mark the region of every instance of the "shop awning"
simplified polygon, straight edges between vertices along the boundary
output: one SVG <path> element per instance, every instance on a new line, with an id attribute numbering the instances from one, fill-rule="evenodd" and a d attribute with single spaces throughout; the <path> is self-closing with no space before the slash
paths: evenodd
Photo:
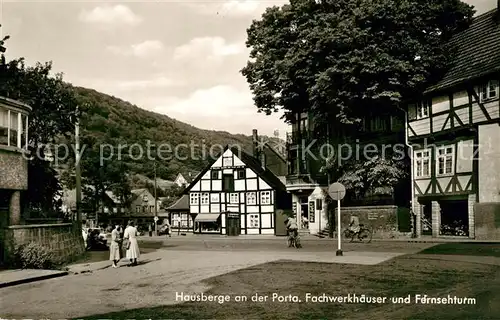
<path id="1" fill-rule="evenodd" d="M 219 217 L 221 213 L 201 213 L 197 215 L 195 219 L 195 222 L 215 222 Z"/>

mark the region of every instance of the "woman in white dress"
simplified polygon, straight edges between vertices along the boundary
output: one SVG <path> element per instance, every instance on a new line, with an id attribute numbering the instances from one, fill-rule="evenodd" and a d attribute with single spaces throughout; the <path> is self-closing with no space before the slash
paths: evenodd
<path id="1" fill-rule="evenodd" d="M 134 226 L 134 222 L 130 220 L 129 225 L 125 230 L 124 235 L 124 239 L 128 239 L 128 241 L 126 253 L 126 258 L 130 260 L 131 264 L 128 266 L 133 266 L 137 265 L 137 260 L 140 256 L 140 252 L 137 239 L 138 232 L 136 227 Z"/>
<path id="2" fill-rule="evenodd" d="M 112 230 L 111 234 L 110 255 L 110 260 L 113 261 L 112 268 L 118 268 L 117 264 L 118 262 L 121 258 L 120 249 L 121 251 L 121 240 L 119 230 L 120 226 L 116 224 L 115 229 Z"/>

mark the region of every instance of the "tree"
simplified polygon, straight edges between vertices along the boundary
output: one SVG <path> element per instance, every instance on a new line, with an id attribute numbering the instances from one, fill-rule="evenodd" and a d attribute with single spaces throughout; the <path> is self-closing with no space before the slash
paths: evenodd
<path id="1" fill-rule="evenodd" d="M 447 67 L 453 49 L 443 45 L 456 32 L 466 27 L 470 22 L 474 12 L 470 6 L 458 0 L 411 0 L 403 1 L 381 0 L 292 0 L 289 4 L 279 7 L 268 8 L 259 20 L 254 20 L 247 31 L 248 38 L 246 44 L 251 49 L 250 60 L 241 71 L 249 83 L 258 111 L 270 114 L 281 109 L 287 122 L 293 121 L 293 114 L 299 111 L 311 111 L 316 117 L 316 122 L 326 121 L 341 124 L 355 124 L 368 109 L 391 108 L 416 92 L 420 92 L 431 82 L 437 79 Z"/>
<path id="2" fill-rule="evenodd" d="M 347 166 L 339 180 L 339 182 L 345 185 L 346 189 L 352 192 L 358 197 L 363 197 L 369 192 L 376 193 L 377 189 L 384 188 L 393 188 L 403 179 L 407 177 L 406 164 L 403 160 L 398 161 L 390 158 L 388 159 L 380 157 L 373 157 L 373 158 L 363 161 L 354 162 Z"/>
<path id="3" fill-rule="evenodd" d="M 107 191 L 112 191 L 120 200 L 125 205 L 130 204 L 131 196 L 130 183 L 128 177 L 128 169 L 127 164 L 123 161 L 114 159 L 109 161 L 109 150 L 101 149 L 102 141 L 88 133 L 84 133 L 82 139 L 82 145 L 86 146 L 81 157 L 80 163 L 82 174 L 82 183 L 85 187 L 82 190 L 88 206 L 97 214 L 100 206 L 103 219 L 105 217 L 104 206 Z"/>
<path id="4" fill-rule="evenodd" d="M 162 202 L 162 208 L 165 209 L 170 206 L 174 204 L 182 195 L 183 192 L 185 188 L 181 187 L 179 187 L 176 183 L 169 188 L 165 190 L 164 195 L 167 199 L 165 202 Z"/>
<path id="5" fill-rule="evenodd" d="M 28 206 L 32 212 L 37 212 L 42 216 L 46 216 L 60 213 L 61 195 L 61 186 L 57 172 L 44 157 L 45 146 L 54 143 L 57 137 L 70 135 L 74 130 L 74 126 L 77 116 L 77 103 L 73 94 L 71 86 L 64 83 L 61 74 L 51 75 L 52 63 L 38 63 L 33 67 L 25 66 L 24 59 L 21 58 L 7 62 L 2 53 L 0 70 L 1 74 L 0 89 L 0 95 L 26 103 L 32 108 L 29 124 L 29 150 L 33 156 L 28 165 L 28 185 L 27 196 Z M 0 44 L 4 48 L 5 37 Z"/>

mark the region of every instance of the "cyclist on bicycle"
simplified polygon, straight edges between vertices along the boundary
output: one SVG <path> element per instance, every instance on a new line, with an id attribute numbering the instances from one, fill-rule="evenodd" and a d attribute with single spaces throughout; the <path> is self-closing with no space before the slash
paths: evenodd
<path id="1" fill-rule="evenodd" d="M 354 233 L 359 233 L 360 229 L 359 218 L 357 216 L 353 215 L 352 214 L 349 226 L 349 229 Z"/>
<path id="2" fill-rule="evenodd" d="M 284 222 L 286 226 L 287 230 L 288 237 L 290 238 L 293 236 L 295 239 L 298 235 L 298 226 L 296 220 L 293 218 L 286 218 Z"/>

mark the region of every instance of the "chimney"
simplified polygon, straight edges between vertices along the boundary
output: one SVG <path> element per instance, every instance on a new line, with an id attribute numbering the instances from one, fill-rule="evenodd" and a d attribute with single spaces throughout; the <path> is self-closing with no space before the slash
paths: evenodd
<path id="1" fill-rule="evenodd" d="M 258 136 L 257 129 L 253 129 L 252 132 L 252 141 L 253 143 L 252 154 L 254 157 L 258 157 Z"/>

